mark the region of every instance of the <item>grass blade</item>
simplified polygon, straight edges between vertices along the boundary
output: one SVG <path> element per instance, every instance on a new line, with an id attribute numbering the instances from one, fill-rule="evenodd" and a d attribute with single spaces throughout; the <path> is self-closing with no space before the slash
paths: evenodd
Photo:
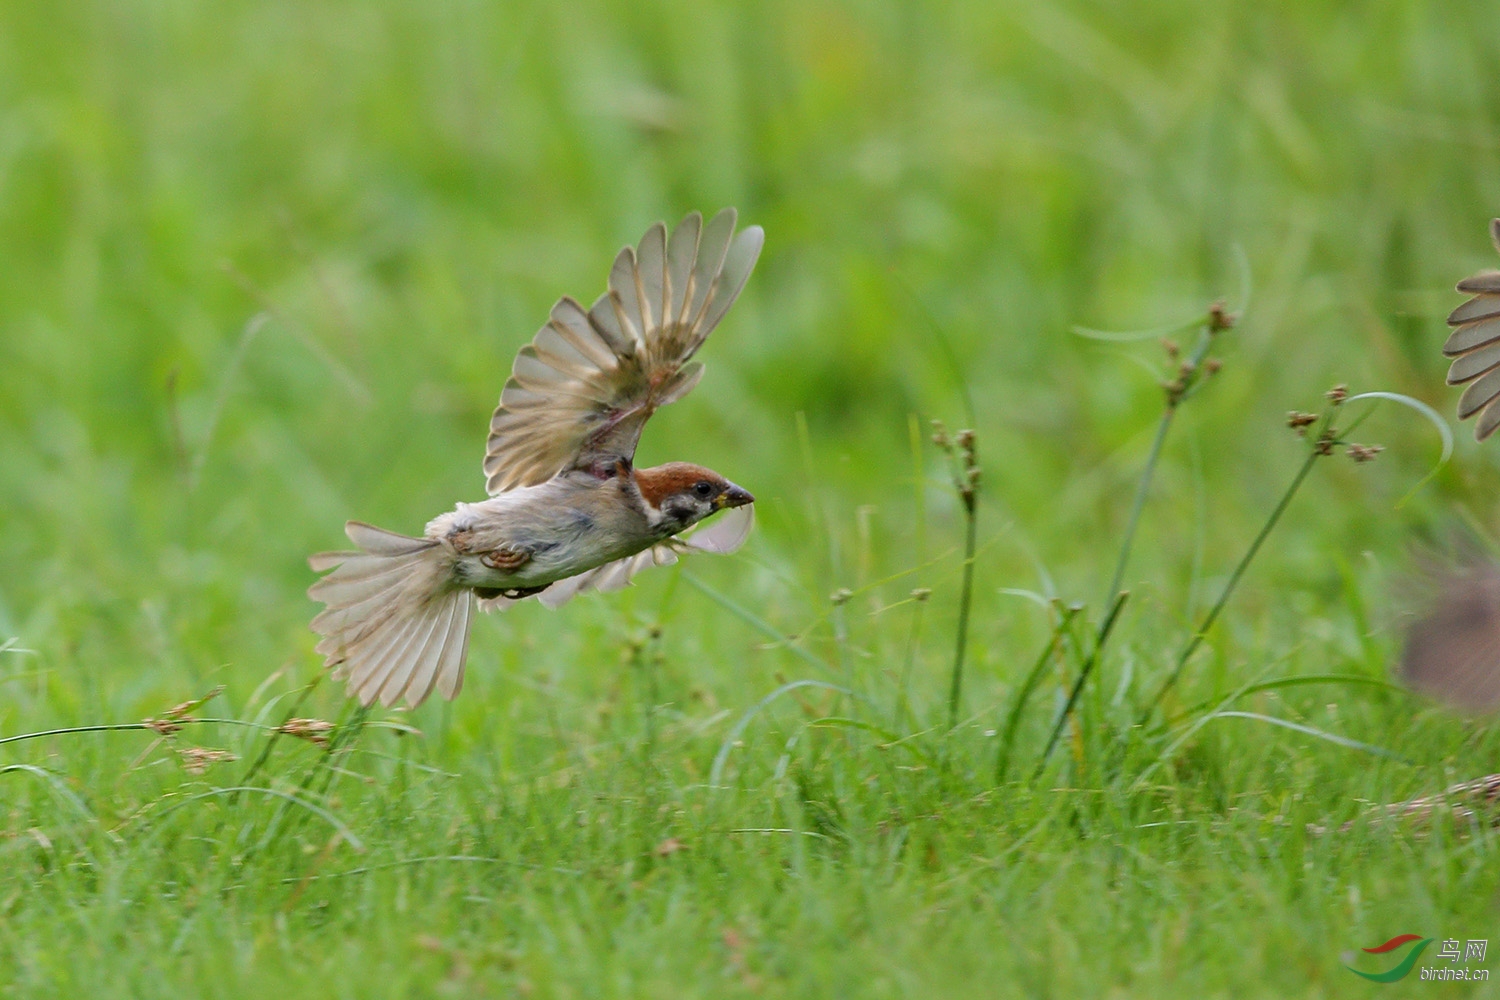
<path id="1" fill-rule="evenodd" d="M 829 673 L 834 672 L 832 667 L 814 654 L 797 644 L 766 621 L 708 585 L 691 573 L 684 570 L 681 576 L 692 585 L 727 610 L 786 649 L 813 665 Z"/>
<path id="2" fill-rule="evenodd" d="M 1441 470 L 1451 457 L 1454 449 L 1454 440 L 1451 428 L 1443 418 L 1428 404 L 1407 395 L 1386 391 L 1372 391 L 1352 395 L 1346 402 L 1351 403 L 1363 400 L 1388 400 L 1410 408 L 1421 415 L 1438 430 L 1442 443 L 1442 452 L 1437 462 L 1422 479 L 1417 482 L 1395 505 L 1399 509 Z"/>
<path id="3" fill-rule="evenodd" d="M 710 771 L 709 784 L 713 787 L 719 786 L 725 764 L 731 750 L 749 724 L 758 714 L 779 697 L 794 690 L 807 687 L 816 687 L 840 693 L 852 697 L 852 693 L 849 689 L 827 682 L 809 679 L 801 679 L 784 684 L 765 696 L 753 706 L 747 710 L 729 731 L 717 752 Z"/>
<path id="4" fill-rule="evenodd" d="M 1299 723 L 1284 719 L 1259 713 L 1226 710 L 1213 713 L 1207 719 L 1224 718 L 1243 718 L 1264 722 L 1318 738 L 1351 749 L 1358 750 L 1410 765 L 1414 762 L 1384 748 L 1345 737 Z"/>

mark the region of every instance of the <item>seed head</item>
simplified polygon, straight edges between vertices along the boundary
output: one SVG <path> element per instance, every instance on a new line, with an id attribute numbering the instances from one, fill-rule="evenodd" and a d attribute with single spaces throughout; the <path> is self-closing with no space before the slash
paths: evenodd
<path id="1" fill-rule="evenodd" d="M 239 759 L 237 755 L 229 751 L 206 748 L 192 747 L 179 749 L 179 753 L 184 768 L 189 774 L 198 775 L 204 774 L 210 765 L 223 762 L 231 762 Z"/>
<path id="2" fill-rule="evenodd" d="M 1317 414 L 1294 410 L 1288 412 L 1287 426 L 1296 430 L 1300 436 L 1306 434 L 1306 428 L 1316 422 L 1318 418 Z"/>
<path id="3" fill-rule="evenodd" d="M 328 743 L 328 734 L 334 727 L 333 723 L 325 720 L 308 718 L 294 718 L 288 720 L 281 726 L 277 728 L 276 732 L 306 740 L 320 747 L 325 747 Z"/>
<path id="4" fill-rule="evenodd" d="M 1216 333 L 1230 329 L 1235 325 L 1238 317 L 1226 311 L 1226 303 L 1221 300 L 1211 304 L 1209 308 L 1209 333 Z"/>

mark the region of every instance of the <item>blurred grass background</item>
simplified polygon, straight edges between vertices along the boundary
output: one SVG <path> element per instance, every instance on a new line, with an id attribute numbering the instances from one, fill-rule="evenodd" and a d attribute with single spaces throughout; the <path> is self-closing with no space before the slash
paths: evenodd
<path id="1" fill-rule="evenodd" d="M 1439 349 L 1454 280 L 1494 262 L 1484 225 L 1500 208 L 1500 39 L 1486 4 L 707 3 L 12 3 L 0 9 L 0 631 L 34 653 L 0 653 L 0 734 L 140 718 L 225 683 L 223 714 L 253 714 L 316 674 L 305 554 L 339 545 L 346 517 L 410 533 L 458 499 L 477 500 L 485 425 L 513 356 L 561 294 L 593 300 L 613 253 L 655 221 L 731 204 L 768 235 L 747 292 L 707 348 L 702 389 L 652 420 L 640 460 L 700 460 L 758 494 L 759 530 L 742 555 L 686 568 L 888 701 L 911 649 L 916 717 L 939 718 L 956 608 L 961 514 L 925 436 L 929 418 L 976 427 L 985 478 L 967 704 L 977 746 L 1048 634 L 1044 617 L 1005 587 L 1098 604 L 1161 403 L 1159 345 L 1080 339 L 1069 328 L 1152 329 L 1184 321 L 1221 297 L 1244 318 L 1223 340 L 1224 370 L 1186 409 L 1165 454 L 1131 568 L 1128 630 L 1095 686 L 1117 705 L 1152 687 L 1294 471 L 1302 446 L 1282 425 L 1334 383 L 1408 393 L 1451 413 Z M 494 934 L 460 899 L 479 890 L 432 875 L 437 929 L 390 918 L 384 881 L 331 922 L 263 870 L 261 889 L 214 898 L 232 942 L 156 903 L 144 925 L 121 900 L 216 868 L 139 845 L 59 889 L 70 866 L 29 856 L 55 805 L 45 788 L 0 775 L 0 820 L 18 876 L 0 875 L 0 946 L 17 987 L 150 983 L 170 951 L 184 987 L 212 994 L 222 962 L 252 980 L 366 990 L 405 982 L 579 995 L 847 990 L 901 995 L 935 983 L 1022 991 L 1227 990 L 1263 974 L 1269 996 L 1350 990 L 1335 953 L 1410 930 L 1474 937 L 1493 922 L 1494 838 L 1316 856 L 1325 890 L 1309 891 L 1300 862 L 1279 860 L 1254 906 L 1244 885 L 1174 881 L 1167 858 L 1224 843 L 1074 846 L 1065 834 L 1028 852 L 1021 818 L 1054 816 L 1028 788 L 985 790 L 982 770 L 911 795 L 958 828 L 979 795 L 988 848 L 884 847 L 809 870 L 796 843 L 716 853 L 696 840 L 690 870 L 632 922 L 613 907 L 615 863 L 641 846 L 537 836 L 549 821 L 484 811 L 547 772 L 559 803 L 585 784 L 632 787 L 642 628 L 662 625 L 651 697 L 680 724 L 673 760 L 642 772 L 679 790 L 700 781 L 733 716 L 808 666 L 671 572 L 554 615 L 531 606 L 478 623 L 462 699 L 415 712 L 425 764 L 466 778 L 427 789 L 422 824 L 388 818 L 391 850 L 434 854 L 477 829 L 564 868 L 610 871 L 585 920 L 558 900 L 504 884 L 510 923 Z M 1392 409 L 1360 428 L 1389 449 L 1375 465 L 1319 468 L 1184 687 L 1218 697 L 1264 667 L 1385 677 L 1403 607 L 1391 594 L 1414 540 L 1493 520 L 1496 453 L 1465 440 L 1437 480 L 1397 508 L 1439 451 L 1431 427 Z M 1247 857 L 1281 856 L 1299 824 L 1493 770 L 1494 733 L 1398 695 L 1303 697 L 1297 717 L 1417 759 L 1414 771 L 1249 725 L 1205 736 L 1182 795 L 1222 816 L 1238 796 L 1318 789 L 1307 817 L 1272 804 L 1245 833 Z M 123 816 L 184 780 L 167 757 L 142 769 L 135 736 L 24 744 L 10 755 L 63 775 L 97 812 Z M 840 737 L 806 770 L 801 802 L 846 802 L 868 764 Z M 632 805 L 614 814 L 623 838 L 656 844 L 671 828 Z M 1121 888 L 1109 852 L 1153 857 L 1146 889 Z M 1099 861 L 1054 891 L 1042 870 L 1072 849 Z M 769 775 L 783 744 L 751 726 L 743 753 Z M 918 585 L 935 590 L 916 643 L 906 594 Z M 826 603 L 836 587 L 859 590 L 845 618 Z M 337 715 L 340 695 L 325 685 L 308 710 Z M 803 873 L 802 890 L 783 899 L 781 865 Z M 1358 886 L 1391 897 L 1382 911 L 1358 905 Z M 82 946 L 94 967 L 44 957 Z M 751 790 L 734 809 L 779 808 Z M 871 919 L 912 905 L 913 925 Z"/>

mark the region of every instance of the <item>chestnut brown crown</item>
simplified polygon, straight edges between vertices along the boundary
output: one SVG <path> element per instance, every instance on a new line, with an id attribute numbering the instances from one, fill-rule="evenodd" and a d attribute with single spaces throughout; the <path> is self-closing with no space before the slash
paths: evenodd
<path id="1" fill-rule="evenodd" d="M 688 462 L 673 462 L 651 468 L 636 470 L 635 477 L 642 496 L 651 507 L 660 512 L 672 535 L 719 510 L 744 506 L 753 502 L 754 498 L 750 493 L 712 470 Z"/>

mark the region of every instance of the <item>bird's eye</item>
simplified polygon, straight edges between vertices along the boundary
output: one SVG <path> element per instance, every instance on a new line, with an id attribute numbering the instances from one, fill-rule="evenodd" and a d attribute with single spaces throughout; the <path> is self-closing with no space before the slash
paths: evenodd
<path id="1" fill-rule="evenodd" d="M 709 499 L 714 495 L 715 491 L 714 485 L 707 481 L 699 481 L 694 485 L 693 490 L 698 497 L 704 499 Z"/>

